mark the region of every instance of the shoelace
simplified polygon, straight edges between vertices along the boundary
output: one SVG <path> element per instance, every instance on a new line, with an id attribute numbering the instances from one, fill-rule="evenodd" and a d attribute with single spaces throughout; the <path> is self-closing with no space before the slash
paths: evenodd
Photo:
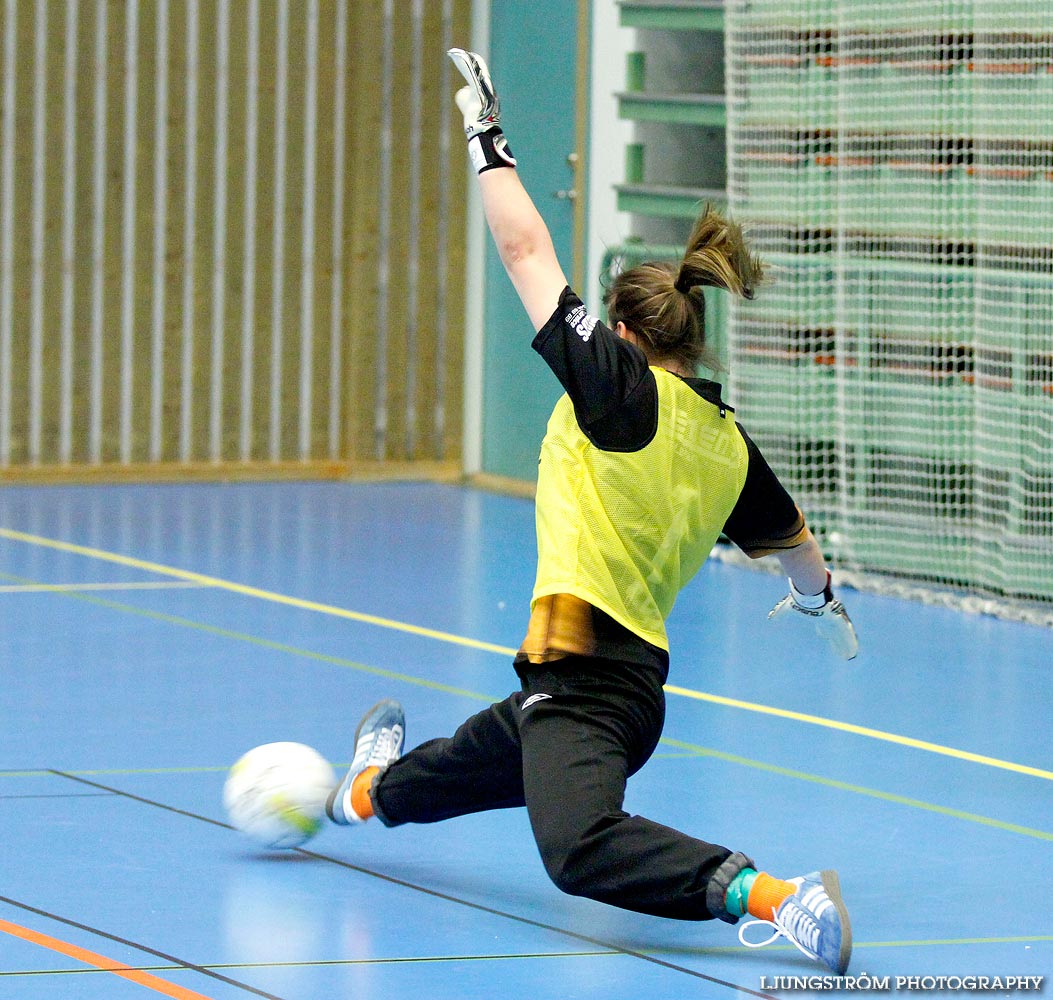
<path id="1" fill-rule="evenodd" d="M 772 943 L 780 937 L 785 937 L 807 956 L 813 959 L 817 958 L 820 927 L 805 909 L 795 906 L 791 907 L 783 906 L 773 916 L 772 920 L 757 919 L 744 923 L 739 930 L 739 940 L 745 947 L 756 948 L 763 947 Z M 745 932 L 754 925 L 765 925 L 774 928 L 770 936 L 762 941 L 748 941 Z M 786 916 L 782 915 L 785 910 Z"/>
<path id="2" fill-rule="evenodd" d="M 360 749 L 366 741 L 374 740 L 373 744 L 369 751 L 363 766 L 387 764 L 397 757 L 397 749 L 402 738 L 403 730 L 399 724 L 389 728 L 385 727 L 374 738 L 372 733 L 364 735 L 359 742 Z"/>

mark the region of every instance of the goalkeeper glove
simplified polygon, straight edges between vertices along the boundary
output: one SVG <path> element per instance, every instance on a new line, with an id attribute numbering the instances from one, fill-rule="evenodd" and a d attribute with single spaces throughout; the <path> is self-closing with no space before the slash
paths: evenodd
<path id="1" fill-rule="evenodd" d="M 854 627 L 842 603 L 834 598 L 831 586 L 831 578 L 828 570 L 826 588 L 819 595 L 804 595 L 797 590 L 791 578 L 789 582 L 790 593 L 778 603 L 768 615 L 769 621 L 781 618 L 791 611 L 795 611 L 811 619 L 817 634 L 828 642 L 835 652 L 846 660 L 854 658 L 858 651 L 858 641 Z"/>
<path id="2" fill-rule="evenodd" d="M 455 100 L 463 116 L 471 161 L 478 174 L 497 167 L 516 167 L 516 162 L 500 127 L 500 102 L 493 88 L 486 62 L 478 55 L 459 48 L 451 48 L 448 54 L 468 85 L 457 92 Z"/>

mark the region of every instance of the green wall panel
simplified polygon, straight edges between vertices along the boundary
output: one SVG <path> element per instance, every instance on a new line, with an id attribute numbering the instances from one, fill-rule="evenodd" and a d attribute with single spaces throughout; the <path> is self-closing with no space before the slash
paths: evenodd
<path id="1" fill-rule="evenodd" d="M 529 5 L 507 0 L 495 0 L 491 9 L 489 66 L 502 104 L 502 123 L 519 165 L 519 173 L 548 225 L 565 272 L 571 274 L 573 242 L 573 202 L 555 195 L 572 187 L 573 171 L 567 156 L 575 149 L 575 85 L 577 37 L 577 5 L 563 0 L 537 0 Z M 485 274 L 483 426 L 482 471 L 495 475 L 530 480 L 535 479 L 538 453 L 548 415 L 562 389 L 530 346 L 534 331 L 494 249 L 488 243 Z"/>

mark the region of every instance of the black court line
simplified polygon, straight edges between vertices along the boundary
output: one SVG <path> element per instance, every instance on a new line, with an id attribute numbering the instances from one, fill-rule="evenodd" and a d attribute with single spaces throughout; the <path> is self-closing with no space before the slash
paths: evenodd
<path id="1" fill-rule="evenodd" d="M 356 959 L 342 959 L 284 962 L 250 963 L 214 963 L 210 968 L 285 968 L 378 965 L 448 963 L 488 961 L 510 961 L 561 958 L 606 957 L 620 957 L 623 952 L 612 950 L 590 951 L 467 955 L 436 955 L 393 957 L 385 958 L 379 957 Z"/>
<path id="2" fill-rule="evenodd" d="M 180 969 L 196 972 L 268 1000 L 284 1000 L 282 998 L 216 972 L 204 966 L 197 965 L 148 946 L 50 912 L 0 894 L 0 902 L 25 911 L 89 933 L 159 958 Z"/>
<path id="3" fill-rule="evenodd" d="M 337 858 L 301 848 L 295 848 L 290 852 L 325 862 L 445 901 L 525 925 L 560 934 L 593 946 L 628 956 L 717 985 L 766 1000 L 778 1000 L 772 996 L 650 955 L 577 932 L 467 900 L 350 863 Z M 230 824 L 137 795 L 69 773 L 48 768 L 49 773 L 115 794 L 136 802 L 236 832 Z"/>
<path id="4" fill-rule="evenodd" d="M 619 952 L 605 950 L 601 951 L 528 953 L 513 954 L 412 956 L 393 958 L 344 959 L 273 962 L 211 963 L 202 967 L 209 969 L 261 969 L 318 968 L 375 965 L 453 963 L 466 962 L 619 956 Z M 109 973 L 109 969 L 93 968 L 78 968 L 74 969 L 0 971 L 0 977 L 15 977 L 61 975 L 94 975 Z M 181 971 L 182 967 L 178 965 L 129 966 L 129 971 L 156 973 L 168 971 Z"/>

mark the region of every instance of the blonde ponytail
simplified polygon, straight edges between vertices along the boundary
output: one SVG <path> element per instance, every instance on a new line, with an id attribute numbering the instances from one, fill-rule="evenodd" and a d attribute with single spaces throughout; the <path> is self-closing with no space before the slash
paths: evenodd
<path id="1" fill-rule="evenodd" d="M 764 277 L 764 267 L 747 247 L 741 228 L 707 205 L 693 226 L 683 260 L 677 263 L 659 261 L 639 265 L 616 275 L 604 296 L 611 327 L 621 322 L 636 335 L 650 363 L 668 366 L 672 364 L 692 370 L 702 364 L 717 371 L 722 367 L 705 345 L 705 301 L 699 286 L 717 287 L 750 300 Z"/>
<path id="2" fill-rule="evenodd" d="M 687 249 L 674 284 L 677 290 L 684 293 L 697 286 L 714 286 L 746 299 L 753 299 L 756 287 L 763 281 L 764 267 L 747 246 L 740 226 L 724 217 L 708 205 L 695 223 L 688 241 Z"/>

